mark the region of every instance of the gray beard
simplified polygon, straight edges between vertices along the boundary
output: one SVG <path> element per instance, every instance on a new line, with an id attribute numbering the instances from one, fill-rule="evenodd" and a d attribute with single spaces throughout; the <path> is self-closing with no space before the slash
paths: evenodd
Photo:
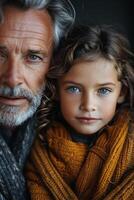
<path id="1" fill-rule="evenodd" d="M 20 125 L 29 118 L 32 117 L 37 110 L 37 109 L 41 103 L 42 94 L 44 90 L 44 86 L 35 94 L 34 94 L 30 91 L 28 91 L 22 88 L 19 87 L 21 86 L 18 86 L 14 88 L 2 87 L 0 87 L 0 95 L 5 95 L 15 97 L 19 96 L 27 98 L 29 102 L 29 106 L 26 111 L 21 111 L 21 107 L 20 106 L 16 106 L 4 105 L 0 104 L 0 124 L 4 126 L 12 127 L 16 127 L 16 126 Z"/>

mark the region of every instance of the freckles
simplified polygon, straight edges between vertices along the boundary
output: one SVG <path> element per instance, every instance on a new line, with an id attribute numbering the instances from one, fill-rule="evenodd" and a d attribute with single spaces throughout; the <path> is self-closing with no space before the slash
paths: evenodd
<path id="1" fill-rule="evenodd" d="M 115 113 L 116 109 L 116 106 L 110 108 L 109 109 L 108 107 L 105 113 L 105 116 L 108 117 L 113 117 Z"/>

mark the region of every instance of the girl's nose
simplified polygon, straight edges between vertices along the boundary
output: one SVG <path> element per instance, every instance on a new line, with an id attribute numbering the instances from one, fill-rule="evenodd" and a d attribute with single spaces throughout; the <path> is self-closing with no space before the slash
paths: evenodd
<path id="1" fill-rule="evenodd" d="M 96 103 L 94 95 L 90 94 L 85 94 L 87 95 L 83 95 L 81 99 L 80 109 L 87 112 L 92 112 L 96 110 Z"/>

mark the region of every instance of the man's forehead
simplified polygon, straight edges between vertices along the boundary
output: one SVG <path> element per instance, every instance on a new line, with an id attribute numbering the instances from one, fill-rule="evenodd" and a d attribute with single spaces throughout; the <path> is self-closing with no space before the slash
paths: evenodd
<path id="1" fill-rule="evenodd" d="M 36 10 L 32 9 L 26 10 L 21 10 L 17 8 L 10 6 L 10 7 L 8 6 L 4 8 L 4 21 L 1 25 L 0 23 L 0 32 L 4 27 L 4 29 L 12 31 L 22 31 L 26 32 L 30 31 L 35 32 L 42 33 L 46 31 L 46 30 L 51 32 L 53 27 L 51 18 L 47 10 Z"/>
<path id="2" fill-rule="evenodd" d="M 1 25 L 0 26 L 0 36 L 5 36 L 10 37 L 11 35 L 15 37 L 22 37 L 24 34 L 24 37 L 34 37 L 36 35 L 37 38 L 43 35 L 48 35 L 48 31 L 47 27 L 43 26 L 35 22 L 31 22 L 31 23 L 28 22 L 24 23 L 20 21 L 19 20 L 16 24 L 16 21 L 11 20 Z"/>
<path id="3" fill-rule="evenodd" d="M 34 38 L 34 43 L 38 43 L 39 40 L 43 42 L 42 46 L 43 45 L 50 47 L 53 42 L 53 27 L 51 18 L 48 13 L 46 10 L 46 12 L 42 10 L 36 10 L 30 9 L 26 11 L 20 10 L 16 8 L 12 7 L 6 7 L 4 11 L 4 21 L 1 25 L 0 23 L 0 40 L 4 42 L 4 43 L 10 39 L 11 38 L 18 38 L 27 40 L 32 41 Z"/>
<path id="4" fill-rule="evenodd" d="M 35 28 L 35 32 L 42 32 L 46 30 L 45 25 L 37 23 L 38 22 L 32 21 L 18 21 L 20 20 L 16 21 L 15 19 L 15 21 L 11 19 L 12 20 L 9 20 L 1 24 L 0 23 L 0 27 L 1 29 L 6 27 L 7 30 L 14 31 L 30 31 L 32 29 L 34 30 Z"/>

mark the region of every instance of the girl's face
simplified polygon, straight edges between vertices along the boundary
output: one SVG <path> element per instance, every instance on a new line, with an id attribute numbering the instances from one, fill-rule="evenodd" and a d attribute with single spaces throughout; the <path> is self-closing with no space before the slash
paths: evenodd
<path id="1" fill-rule="evenodd" d="M 61 109 L 62 114 L 64 118 L 71 127 L 76 130 L 76 132 L 83 134 L 92 134 L 98 131 L 111 121 L 115 113 L 117 103 L 121 103 L 123 100 L 123 96 L 121 96 L 121 82 L 118 81 L 118 75 L 113 63 L 109 61 L 102 58 L 98 58 L 97 60 L 91 62 L 87 61 L 80 61 L 74 64 L 68 72 L 60 79 L 59 84 L 59 98 Z"/>

